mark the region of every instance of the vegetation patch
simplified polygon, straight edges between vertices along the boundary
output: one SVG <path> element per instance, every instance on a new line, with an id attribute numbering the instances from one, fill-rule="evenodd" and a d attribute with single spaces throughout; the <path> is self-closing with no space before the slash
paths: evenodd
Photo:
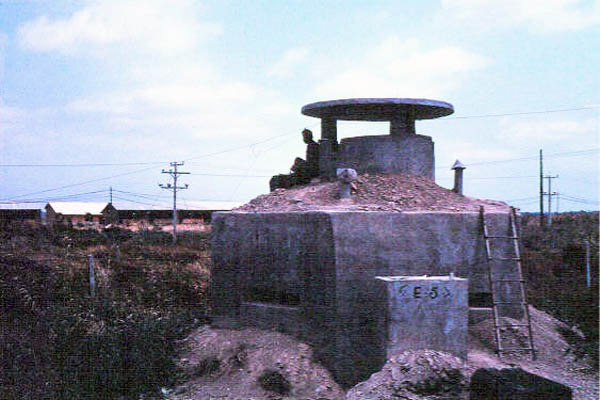
<path id="1" fill-rule="evenodd" d="M 289 381 L 281 374 L 277 371 L 271 369 L 267 369 L 262 373 L 258 379 L 260 386 L 265 390 L 277 393 L 281 395 L 287 395 L 291 389 L 291 385 Z"/>
<path id="2" fill-rule="evenodd" d="M 201 360 L 199 364 L 195 366 L 194 371 L 195 376 L 202 376 L 209 375 L 219 370 L 221 362 L 217 357 L 212 356 Z"/>
<path id="3" fill-rule="evenodd" d="M 572 336 L 572 329 L 560 331 L 568 342 L 572 345 L 579 356 L 587 355 L 594 368 L 598 368 L 599 319 L 598 310 L 599 299 L 598 272 L 599 260 L 598 256 L 599 220 L 599 212 L 560 213 L 552 217 L 552 227 L 540 226 L 539 214 L 524 214 L 522 218 L 522 229 L 523 263 L 525 278 L 528 283 L 528 295 L 530 303 L 537 308 L 545 311 L 573 328 L 579 329 L 583 333 L 584 338 Z M 589 258 L 591 285 L 587 287 L 586 276 L 586 240 L 589 244 Z"/>
<path id="4" fill-rule="evenodd" d="M 139 235 L 116 231 L 111 237 L 102 232 L 60 228 L 56 230 L 0 223 L 0 338 L 0 399 L 42 398 L 65 399 L 138 399 L 143 392 L 148 396 L 174 384 L 178 373 L 174 360 L 177 340 L 205 321 L 209 264 L 208 250 L 205 239 L 195 245 L 190 241 L 176 246 L 145 243 Z M 94 256 L 98 286 L 92 298 L 89 284 L 88 253 Z"/>

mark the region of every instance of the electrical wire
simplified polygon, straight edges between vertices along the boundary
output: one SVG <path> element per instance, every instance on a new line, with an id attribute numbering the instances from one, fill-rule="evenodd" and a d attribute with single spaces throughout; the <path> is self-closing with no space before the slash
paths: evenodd
<path id="1" fill-rule="evenodd" d="M 295 131 L 271 137 L 246 145 L 238 146 L 212 153 L 209 153 L 198 156 L 185 159 L 182 161 L 187 161 L 199 159 L 222 154 L 235 151 L 242 149 L 248 148 L 284 137 L 293 135 L 293 134 L 297 135 L 298 129 L 293 130 Z M 309 129 L 316 126 L 320 124 L 318 123 L 308 126 Z"/>
<path id="2" fill-rule="evenodd" d="M 143 168 L 145 169 L 136 170 L 124 173 L 96 179 L 86 181 L 57 187 L 34 192 L 28 193 L 6 198 L 0 199 L 0 201 L 8 200 L 44 193 L 63 189 L 78 186 L 96 182 L 111 179 L 118 177 L 125 176 L 147 171 L 155 167 Z"/>
<path id="3" fill-rule="evenodd" d="M 598 107 L 591 107 L 587 107 L 569 108 L 561 109 L 547 110 L 537 111 L 517 112 L 513 113 L 491 114 L 476 115 L 466 116 L 458 116 L 445 118 L 439 120 L 443 121 L 465 119 L 493 118 L 495 117 L 518 116 L 526 115 L 543 114 L 564 112 L 575 111 L 591 110 Z"/>
<path id="4" fill-rule="evenodd" d="M 215 174 L 195 173 L 190 173 L 189 175 L 201 176 L 222 177 L 226 177 L 247 178 L 269 178 L 273 175 L 246 175 L 226 174 Z"/>
<path id="5" fill-rule="evenodd" d="M 557 153 L 548 154 L 544 155 L 544 159 L 586 155 L 599 152 L 600 148 L 593 148 L 589 149 L 586 149 L 574 151 Z M 464 164 L 466 167 L 470 167 L 482 165 L 488 165 L 519 161 L 538 160 L 540 156 L 529 156 L 531 157 L 526 157 L 507 159 L 489 161 L 485 161 L 473 163 Z M 443 169 L 447 169 L 447 167 L 436 167 L 436 170 Z"/>
<path id="6" fill-rule="evenodd" d="M 167 164 L 169 161 L 157 161 L 155 162 L 137 162 L 115 163 L 84 163 L 62 164 L 0 164 L 0 167 L 8 168 L 15 167 L 45 167 L 43 168 L 52 167 L 96 167 L 119 166 L 149 165 Z"/>

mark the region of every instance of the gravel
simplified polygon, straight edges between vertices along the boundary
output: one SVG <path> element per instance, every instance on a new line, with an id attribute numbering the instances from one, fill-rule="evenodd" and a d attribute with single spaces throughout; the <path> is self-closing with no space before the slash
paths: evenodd
<path id="1" fill-rule="evenodd" d="M 322 182 L 315 178 L 310 184 L 287 189 L 278 189 L 268 194 L 258 196 L 246 204 L 233 210 L 239 212 L 326 211 L 382 211 L 405 212 L 478 212 L 480 206 L 484 206 L 487 212 L 509 212 L 509 206 L 505 203 L 498 201 L 476 199 L 456 193 L 448 189 L 444 188 L 425 178 L 413 175 L 401 174 L 362 174 L 352 184 L 350 199 L 340 199 L 338 195 L 340 182 Z"/>

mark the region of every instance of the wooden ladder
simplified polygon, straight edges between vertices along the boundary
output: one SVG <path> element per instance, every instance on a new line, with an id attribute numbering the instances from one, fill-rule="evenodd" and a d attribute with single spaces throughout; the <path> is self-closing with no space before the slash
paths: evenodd
<path id="1" fill-rule="evenodd" d="M 496 346 L 496 352 L 499 358 L 503 357 L 501 353 L 516 351 L 530 352 L 533 360 L 537 359 L 534 346 L 529 308 L 526 296 L 525 283 L 522 272 L 522 261 L 520 251 L 520 243 L 516 223 L 517 219 L 515 207 L 511 207 L 509 218 L 511 229 L 511 236 L 499 236 L 489 235 L 485 217 L 484 207 L 480 206 L 480 217 L 485 244 L 488 278 L 492 299 L 492 311 L 494 323 Z M 508 327 L 527 327 L 528 347 L 510 347 L 506 348 L 502 346 L 501 329 Z M 498 308 L 499 305 L 518 305 L 522 308 L 525 318 L 525 323 L 500 323 Z M 514 279 L 496 279 L 492 271 L 492 264 L 497 261 L 512 261 L 516 263 L 518 278 Z M 521 301 L 500 301 L 497 296 L 495 288 L 500 284 L 518 284 L 521 297 Z M 513 243 L 514 253 L 514 257 L 493 257 L 490 242 L 493 240 L 511 240 Z"/>

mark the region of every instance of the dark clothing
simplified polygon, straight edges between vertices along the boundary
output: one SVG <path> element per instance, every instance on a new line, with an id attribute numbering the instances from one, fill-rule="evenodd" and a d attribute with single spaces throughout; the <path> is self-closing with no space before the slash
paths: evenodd
<path id="1" fill-rule="evenodd" d="M 306 158 L 307 168 L 308 174 L 311 178 L 319 176 L 319 144 L 313 142 L 308 144 L 307 145 L 306 154 Z"/>
<path id="2" fill-rule="evenodd" d="M 270 183 L 270 190 L 273 191 L 279 188 L 287 188 L 298 185 L 306 184 L 310 183 L 311 179 L 319 176 L 320 172 L 319 165 L 319 144 L 311 140 L 307 145 L 306 154 L 306 161 L 300 158 L 296 158 L 291 168 L 291 174 L 287 175 L 276 175 L 271 178 Z"/>

